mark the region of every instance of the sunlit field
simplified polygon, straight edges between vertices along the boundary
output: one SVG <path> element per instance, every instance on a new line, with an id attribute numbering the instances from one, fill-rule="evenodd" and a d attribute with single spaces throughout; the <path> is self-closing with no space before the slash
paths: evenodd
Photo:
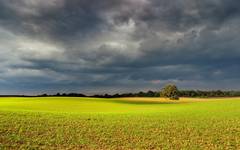
<path id="1" fill-rule="evenodd" d="M 178 101 L 173 101 L 157 98 L 132 98 L 110 99 L 88 98 L 51 97 L 41 98 L 0 98 L 0 149 L 240 149 L 240 98 L 204 99 L 196 99 L 182 98 Z"/>

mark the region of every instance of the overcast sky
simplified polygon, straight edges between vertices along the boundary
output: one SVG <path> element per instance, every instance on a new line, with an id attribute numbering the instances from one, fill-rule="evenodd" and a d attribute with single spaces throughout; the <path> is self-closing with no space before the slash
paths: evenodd
<path id="1" fill-rule="evenodd" d="M 30 94 L 64 92 L 100 93 L 132 92 L 143 90 L 160 90 L 165 83 L 174 83 L 182 89 L 240 89 L 240 0 L 234 0 L 0 0 L 0 94 Z"/>

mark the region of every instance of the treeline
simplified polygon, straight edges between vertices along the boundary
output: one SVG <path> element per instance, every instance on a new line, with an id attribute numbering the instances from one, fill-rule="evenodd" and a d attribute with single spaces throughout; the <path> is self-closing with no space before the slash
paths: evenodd
<path id="1" fill-rule="evenodd" d="M 160 92 L 147 91 L 149 92 L 145 92 L 131 93 L 115 94 L 99 94 L 87 96 L 87 95 L 80 93 L 59 93 L 51 95 L 46 94 L 38 95 L 38 97 L 57 97 L 55 96 L 60 97 L 88 97 L 105 98 L 112 98 L 129 97 L 160 97 Z"/>
<path id="2" fill-rule="evenodd" d="M 39 96 L 46 97 L 44 96 L 49 96 L 68 97 L 88 97 L 107 98 L 112 98 L 131 97 L 161 97 L 161 92 L 153 91 L 149 91 L 145 92 L 132 93 L 114 94 L 102 94 L 87 96 L 83 94 L 79 93 L 59 93 L 52 95 L 42 94 L 44 95 L 37 95 Z M 228 91 L 214 90 L 210 91 L 192 90 L 179 90 L 178 92 L 178 96 L 181 97 L 203 97 L 207 98 L 214 97 L 240 97 L 240 91 Z"/>
<path id="3" fill-rule="evenodd" d="M 209 98 L 212 97 L 240 97 L 240 91 L 228 91 L 214 90 L 210 91 L 192 90 L 181 90 L 179 91 L 178 92 L 178 96 L 181 97 L 196 97 L 194 98 L 201 97 Z M 129 93 L 120 94 L 108 95 L 110 94 L 99 95 L 95 95 L 91 97 L 108 98 L 127 97 L 162 97 L 161 94 L 161 92 L 152 91 L 148 91 L 148 92 Z"/>
<path id="4" fill-rule="evenodd" d="M 131 93 L 115 94 L 111 95 L 107 94 L 101 95 L 94 95 L 90 97 L 106 98 L 116 98 L 120 97 L 118 98 L 123 97 L 160 97 L 160 92 L 156 92 L 152 91 L 144 92 L 140 91 L 142 92 L 135 93 Z"/>
<path id="5" fill-rule="evenodd" d="M 50 96 L 55 97 L 57 97 L 55 96 L 60 97 L 88 97 L 84 94 L 80 93 L 59 93 L 51 95 L 45 94 L 39 95 L 36 97 L 52 97 Z"/>
<path id="6" fill-rule="evenodd" d="M 43 94 L 35 96 L 23 95 L 0 95 L 0 97 L 57 97 L 88 97 L 107 98 L 112 98 L 131 97 L 162 97 L 161 91 L 148 91 L 146 92 L 131 93 L 115 94 L 103 94 L 91 95 L 87 95 L 80 93 L 66 93 L 48 94 Z M 194 98 L 201 97 L 205 98 L 218 97 L 240 97 L 240 91 L 228 91 L 214 90 L 210 91 L 194 90 L 179 90 L 177 95 L 180 97 L 196 97 Z"/>
<path id="7" fill-rule="evenodd" d="M 179 91 L 179 96 L 182 97 L 239 97 L 240 95 L 240 91 L 227 91 L 215 90 L 209 91 L 193 90 L 181 90 L 183 91 Z"/>

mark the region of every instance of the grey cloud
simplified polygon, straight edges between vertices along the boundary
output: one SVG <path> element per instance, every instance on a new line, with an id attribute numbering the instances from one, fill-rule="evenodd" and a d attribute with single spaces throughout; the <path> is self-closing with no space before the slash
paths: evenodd
<path id="1" fill-rule="evenodd" d="M 104 92 L 154 89 L 158 89 L 167 82 L 173 82 L 184 88 L 230 88 L 231 83 L 234 89 L 240 88 L 236 83 L 239 82 L 240 39 L 239 32 L 240 2 L 233 0 L 204 0 L 200 1 L 194 0 L 176 0 L 172 1 L 156 0 L 96 0 L 92 1 L 82 0 L 12 0 L 8 1 L 0 0 L 0 55 L 1 67 L 0 75 L 1 89 L 6 92 L 28 92 L 57 91 L 82 91 L 95 93 Z"/>

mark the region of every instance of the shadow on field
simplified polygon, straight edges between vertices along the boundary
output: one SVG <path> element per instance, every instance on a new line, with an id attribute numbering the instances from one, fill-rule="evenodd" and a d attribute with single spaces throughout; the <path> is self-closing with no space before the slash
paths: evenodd
<path id="1" fill-rule="evenodd" d="M 121 99 L 113 98 L 100 98 L 98 99 L 88 99 L 84 100 L 86 101 L 90 102 L 88 101 L 101 102 L 105 102 L 112 103 L 125 104 L 142 105 L 168 105 L 188 103 L 192 103 L 191 102 L 178 100 L 176 101 L 172 100 L 166 101 L 168 100 L 158 100 L 144 99 L 140 100 L 142 99 L 123 99 L 119 98 Z"/>
<path id="2" fill-rule="evenodd" d="M 150 105 L 165 104 L 179 104 L 181 103 L 175 102 L 166 102 L 152 101 L 144 101 L 130 100 L 107 100 L 110 102 L 124 104 L 128 104 L 143 105 Z"/>

